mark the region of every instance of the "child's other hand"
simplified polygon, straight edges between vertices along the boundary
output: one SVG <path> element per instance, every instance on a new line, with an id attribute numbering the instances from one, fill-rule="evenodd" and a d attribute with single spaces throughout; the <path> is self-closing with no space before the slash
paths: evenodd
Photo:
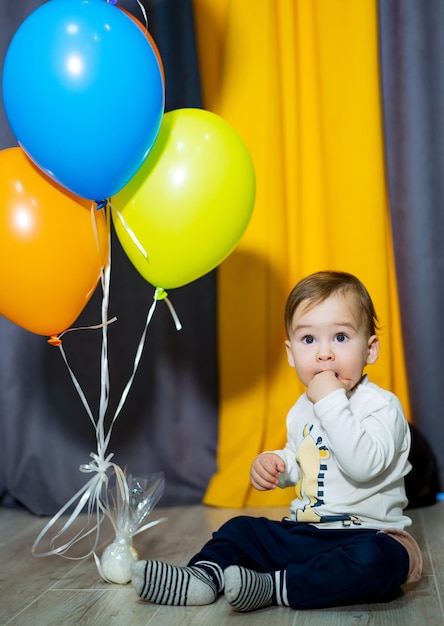
<path id="1" fill-rule="evenodd" d="M 278 483 L 279 478 L 279 474 L 285 471 L 286 467 L 285 463 L 278 454 L 270 452 L 266 452 L 257 456 L 252 463 L 250 471 L 250 477 L 253 487 L 261 491 L 275 489 Z"/>

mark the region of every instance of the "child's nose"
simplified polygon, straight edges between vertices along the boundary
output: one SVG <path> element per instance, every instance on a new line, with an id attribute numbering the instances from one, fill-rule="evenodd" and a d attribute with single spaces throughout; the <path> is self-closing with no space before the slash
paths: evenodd
<path id="1" fill-rule="evenodd" d="M 326 344 L 320 344 L 319 347 L 318 351 L 317 358 L 319 361 L 327 361 L 333 359 L 333 352 L 329 344 L 325 343 Z"/>

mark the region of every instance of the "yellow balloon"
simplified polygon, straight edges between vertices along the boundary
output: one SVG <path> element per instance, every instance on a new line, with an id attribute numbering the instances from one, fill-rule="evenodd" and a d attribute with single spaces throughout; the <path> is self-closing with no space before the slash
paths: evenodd
<path id="1" fill-rule="evenodd" d="M 141 168 L 122 190 L 110 200 L 114 226 L 121 245 L 134 266 L 145 279 L 156 287 L 171 288 L 182 286 L 202 276 L 216 267 L 233 251 L 248 225 L 254 207 L 255 193 L 255 174 L 250 154 L 237 132 L 222 118 L 208 111 L 190 108 L 171 111 L 165 114 L 155 144 Z"/>

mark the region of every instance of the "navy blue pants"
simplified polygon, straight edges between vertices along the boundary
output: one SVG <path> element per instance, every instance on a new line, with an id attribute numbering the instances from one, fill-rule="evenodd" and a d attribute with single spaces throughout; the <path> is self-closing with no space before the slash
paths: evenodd
<path id="1" fill-rule="evenodd" d="M 320 529 L 309 524 L 294 523 L 288 520 L 279 521 L 245 516 L 238 516 L 225 523 L 190 561 L 189 566 L 201 560 L 216 562 L 223 570 L 230 565 L 238 565 L 260 572 L 286 571 L 288 600 L 291 607 L 297 609 L 322 608 L 352 604 L 390 601 L 401 594 L 400 588 L 407 578 L 409 559 L 406 549 L 395 539 L 371 529 Z"/>

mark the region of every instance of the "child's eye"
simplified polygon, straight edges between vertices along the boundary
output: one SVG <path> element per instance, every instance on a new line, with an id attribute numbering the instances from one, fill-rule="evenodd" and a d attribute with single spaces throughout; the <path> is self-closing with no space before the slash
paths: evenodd
<path id="1" fill-rule="evenodd" d="M 340 343 L 346 342 L 347 340 L 347 336 L 343 333 L 338 333 L 336 336 L 336 341 Z"/>
<path id="2" fill-rule="evenodd" d="M 307 335 L 303 337 L 302 342 L 306 344 L 311 344 L 315 341 L 313 336 L 311 335 Z"/>

